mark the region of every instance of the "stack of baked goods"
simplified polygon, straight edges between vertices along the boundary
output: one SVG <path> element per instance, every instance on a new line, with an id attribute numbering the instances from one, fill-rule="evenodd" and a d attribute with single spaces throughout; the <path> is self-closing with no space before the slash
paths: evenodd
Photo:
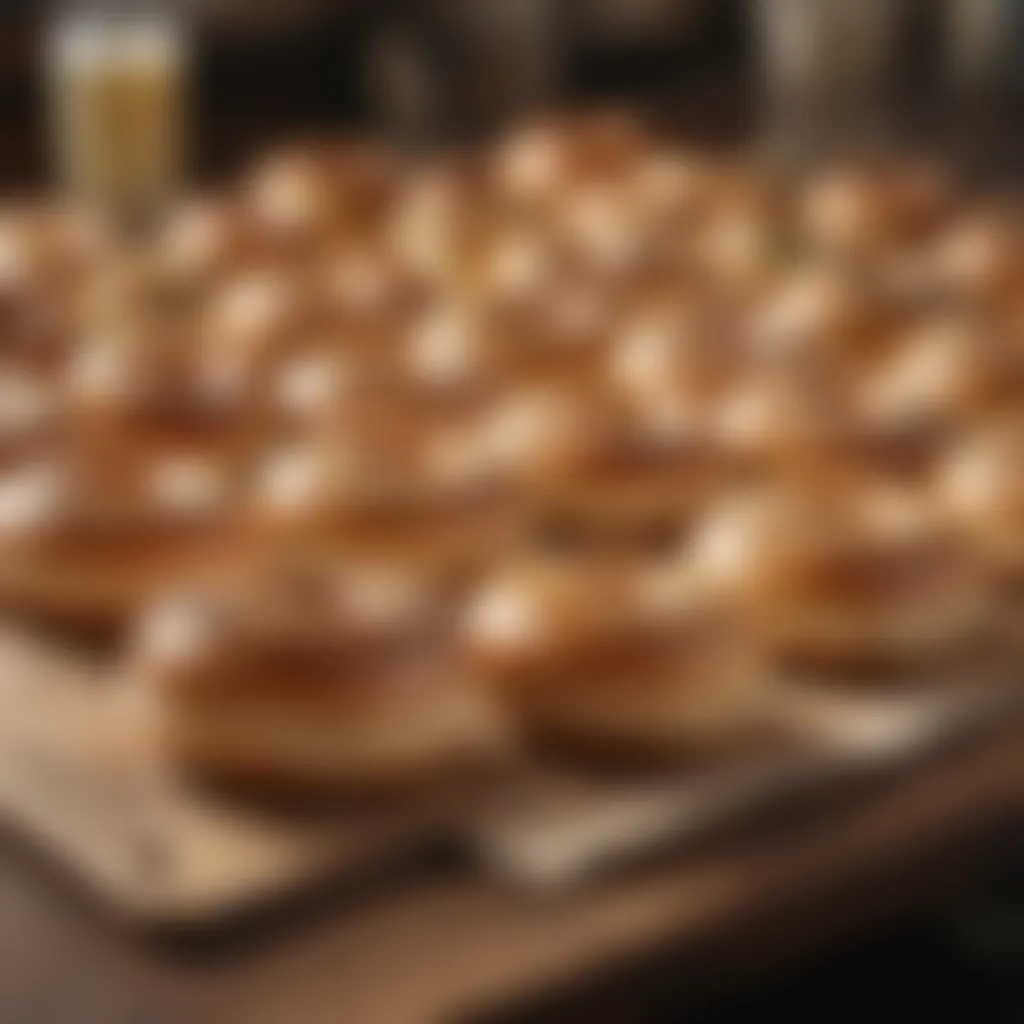
<path id="1" fill-rule="evenodd" d="M 882 665 L 920 676 L 971 652 L 1008 620 L 1024 581 L 1024 226 L 1012 204 L 976 196 L 929 165 L 901 162 L 848 165 L 785 181 L 740 156 L 682 150 L 621 116 L 536 123 L 482 149 L 412 162 L 365 143 L 306 144 L 275 153 L 226 190 L 184 202 L 151 237 L 126 240 L 75 210 L 19 207 L 0 218 L 0 598 L 11 611 L 124 638 L 131 678 L 156 695 L 168 751 L 193 774 L 304 788 L 346 789 L 427 776 L 538 735 L 563 746 L 660 758 L 734 747 L 771 704 L 771 678 L 794 664 L 874 673 Z"/>

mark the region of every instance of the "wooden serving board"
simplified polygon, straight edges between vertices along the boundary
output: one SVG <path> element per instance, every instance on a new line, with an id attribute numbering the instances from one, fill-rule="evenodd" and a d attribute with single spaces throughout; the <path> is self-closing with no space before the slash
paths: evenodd
<path id="1" fill-rule="evenodd" d="M 146 737 L 132 734 L 138 718 L 129 712 L 130 695 L 101 666 L 15 633 L 0 634 L 0 815 L 18 831 L 24 833 L 119 913 L 146 924 L 171 926 L 216 921 L 325 878 L 358 877 L 430 840 L 441 817 L 439 808 L 361 809 L 358 814 L 294 813 L 263 807 L 256 809 L 189 787 L 161 768 Z"/>
<path id="2" fill-rule="evenodd" d="M 462 843 L 486 870 L 533 888 L 571 887 L 654 847 L 701 839 L 757 810 L 859 772 L 900 765 L 950 738 L 1024 708 L 1020 690 L 1005 686 L 956 685 L 898 694 L 857 693 L 793 686 L 778 701 L 790 728 L 780 741 L 686 768 L 645 775 L 597 773 L 536 760 L 502 778 L 486 796 L 449 793 L 397 805 L 297 812 L 243 805 L 186 786 L 159 765 L 130 708 L 131 687 L 120 686 L 101 661 L 11 629 L 0 636 L 0 816 L 122 915 L 155 928 L 219 923 L 325 881 L 355 882 L 438 841 Z"/>

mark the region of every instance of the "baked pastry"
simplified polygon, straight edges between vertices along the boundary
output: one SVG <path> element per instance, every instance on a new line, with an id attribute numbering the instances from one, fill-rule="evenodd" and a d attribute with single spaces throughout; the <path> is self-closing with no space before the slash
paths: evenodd
<path id="1" fill-rule="evenodd" d="M 522 213 L 542 214 L 555 209 L 568 192 L 583 184 L 625 180 L 636 170 L 646 151 L 647 143 L 642 130 L 635 120 L 617 113 L 572 120 L 552 119 L 529 124 L 510 134 L 496 149 L 493 155 L 492 173 L 495 193 L 499 201 Z"/>
<path id="2" fill-rule="evenodd" d="M 293 326 L 266 339 L 255 359 L 255 387 L 276 425 L 303 428 L 340 422 L 351 414 L 353 405 L 380 397 L 392 409 L 400 409 L 394 394 L 402 386 L 429 385 L 434 377 L 460 372 L 435 342 L 458 345 L 464 333 L 460 318 L 450 305 L 426 304 L 429 293 L 421 279 L 399 259 L 377 246 L 350 246 L 327 253 L 316 269 L 309 309 L 293 318 Z M 454 362 L 463 361 L 456 352 Z"/>
<path id="3" fill-rule="evenodd" d="M 29 293 L 45 294 L 54 299 L 96 269 L 97 261 L 110 255 L 116 244 L 107 224 L 87 210 L 53 204 L 24 204 L 6 209 L 0 217 L 0 279 L 6 288 L 17 288 Z"/>
<path id="4" fill-rule="evenodd" d="M 0 480 L 0 600 L 9 609 L 32 618 L 75 628 L 105 630 L 121 628 L 145 601 L 178 579 L 217 573 L 237 560 L 244 545 L 237 531 L 235 481 L 219 465 L 198 455 L 156 459 L 132 449 L 127 439 L 114 446 L 63 446 L 61 451 L 15 467 Z"/>
<path id="5" fill-rule="evenodd" d="M 330 429 L 270 453 L 259 473 L 251 517 L 261 535 L 330 562 L 364 556 L 437 570 L 443 577 L 458 577 L 475 567 L 501 543 L 511 512 L 503 479 L 490 457 L 486 435 L 473 410 L 404 409 L 399 413 L 383 395 L 371 395 L 367 402 L 352 402 L 349 414 L 334 422 Z"/>
<path id="6" fill-rule="evenodd" d="M 245 270 L 228 278 L 194 312 L 194 330 L 206 347 L 208 360 L 258 376 L 273 367 L 276 361 L 323 326 L 323 310 L 317 290 L 309 279 L 293 267 L 263 267 Z"/>
<path id="7" fill-rule="evenodd" d="M 529 304 L 490 306 L 483 311 L 481 328 L 484 342 L 494 350 L 494 358 L 507 380 L 517 384 L 585 384 L 603 371 L 615 333 L 615 305 L 611 295 L 586 279 L 555 281 Z"/>
<path id="8" fill-rule="evenodd" d="M 254 262 L 266 255 L 253 224 L 235 195 L 208 195 L 191 199 L 172 210 L 167 220 L 162 226 L 154 244 L 154 261 L 166 275 L 174 279 L 199 285 L 210 283 L 237 272 L 249 262 Z"/>
<path id="9" fill-rule="evenodd" d="M 695 297 L 677 295 L 639 303 L 625 315 L 616 333 L 609 353 L 607 371 L 608 385 L 627 401 L 649 409 L 670 408 L 679 416 L 708 421 L 718 403 L 736 379 L 741 363 L 741 353 L 726 318 L 714 306 Z"/>
<path id="10" fill-rule="evenodd" d="M 812 264 L 784 274 L 751 310 L 745 333 L 750 359 L 759 367 L 788 370 L 810 371 L 831 376 L 854 377 L 888 350 L 891 337 L 889 325 L 876 296 L 862 279 L 829 267 Z"/>
<path id="11" fill-rule="evenodd" d="M 485 175 L 473 161 L 447 159 L 421 168 L 403 183 L 384 229 L 385 240 L 404 261 L 435 288 L 447 292 L 463 293 L 474 286 L 481 253 L 489 243 L 496 229 L 497 211 L 490 199 L 490 188 Z"/>
<path id="12" fill-rule="evenodd" d="M 398 184 L 398 170 L 384 150 L 365 145 L 322 142 L 296 146 L 276 152 L 255 167 L 251 173 L 245 191 L 245 205 L 259 231 L 285 256 L 304 255 L 331 239 L 364 234 L 374 229 L 388 212 Z"/>
<path id="13" fill-rule="evenodd" d="M 486 411 L 486 402 L 501 384 L 501 365 L 476 315 L 454 303 L 435 303 L 390 329 L 377 332 L 373 340 L 359 333 L 339 337 L 329 332 L 312 333 L 306 340 L 297 340 L 274 364 L 266 376 L 268 404 L 275 424 L 308 432 L 345 431 L 356 424 L 364 416 L 409 423 L 429 418 L 436 427 L 440 420 Z"/>
<path id="14" fill-rule="evenodd" d="M 51 448 L 62 435 L 63 418 L 60 400 L 52 383 L 43 376 L 13 368 L 0 371 L 0 473 Z"/>
<path id="15" fill-rule="evenodd" d="M 968 530 L 973 542 L 983 553 L 999 577 L 1015 588 L 1024 590 L 1024 422 L 1010 421 L 980 426 L 958 441 L 942 461 L 938 476 L 939 497 L 960 523 Z"/>
<path id="16" fill-rule="evenodd" d="M 524 312 L 544 301 L 561 280 L 566 277 L 568 266 L 567 253 L 561 251 L 549 228 L 539 226 L 507 224 L 492 233 L 480 250 L 472 279 L 474 299 L 488 309 L 508 315 Z"/>
<path id="17" fill-rule="evenodd" d="M 469 602 L 462 631 L 470 662 L 498 691 L 531 732 L 570 748 L 654 758 L 717 751 L 750 739 L 762 712 L 767 673 L 755 633 L 717 593 L 699 584 L 675 564 L 656 569 L 633 560 L 549 559 L 523 561 L 498 571 Z"/>
<path id="18" fill-rule="evenodd" d="M 512 395 L 496 412 L 490 433 L 498 461 L 512 477 L 534 516 L 596 526 L 644 528 L 666 522 L 679 523 L 704 501 L 717 481 L 718 461 L 701 426 L 671 408 L 630 406 L 593 390 L 585 392 L 567 387 L 559 389 L 533 389 Z"/>
<path id="19" fill-rule="evenodd" d="M 269 367 L 263 377 L 261 403 L 265 408 L 272 436 L 279 432 L 285 436 L 308 436 L 330 427 L 349 414 L 354 402 L 372 399 L 396 379 L 391 362 L 384 353 L 341 347 L 331 339 L 316 337 L 285 353 Z"/>
<path id="20" fill-rule="evenodd" d="M 999 597 L 1005 629 L 1002 634 L 1018 657 L 1024 653 L 1024 484 L 1024 426 L 1019 419 L 1010 418 L 980 425 L 956 443 L 943 459 L 936 478 L 938 500 L 964 531 L 968 540 L 984 561 Z"/>
<path id="21" fill-rule="evenodd" d="M 545 218 L 545 226 L 568 259 L 590 279 L 601 282 L 604 287 L 614 287 L 642 279 L 660 252 L 658 229 L 646 221 L 632 205 L 627 183 L 613 180 L 578 184 L 569 190 Z"/>
<path id="22" fill-rule="evenodd" d="M 773 287 L 779 273 L 777 226 L 766 213 L 741 210 L 728 211 L 708 220 L 695 239 L 694 262 L 700 273 L 704 287 L 721 301 L 746 304 L 759 302 Z"/>
<path id="23" fill-rule="evenodd" d="M 429 280 L 396 246 L 385 241 L 363 241 L 334 245 L 323 254 L 313 272 L 328 329 L 368 344 L 376 343 L 379 337 L 421 310 L 429 298 Z"/>
<path id="24" fill-rule="evenodd" d="M 637 217 L 647 226 L 668 236 L 680 234 L 701 224 L 711 215 L 720 211 L 723 197 L 721 168 L 703 154 L 664 149 L 646 153 L 636 164 L 627 178 L 628 200 Z"/>
<path id="25" fill-rule="evenodd" d="M 711 511 L 694 536 L 695 560 L 700 574 L 748 602 L 775 654 L 787 662 L 829 670 L 860 669 L 920 669 L 963 654 L 984 630 L 990 609 L 983 571 L 957 533 L 922 501 L 866 481 L 847 480 L 844 486 L 832 479 L 815 486 L 804 480 L 797 486 L 777 485 L 727 501 Z"/>
<path id="26" fill-rule="evenodd" d="M 498 753 L 505 740 L 500 716 L 486 691 L 469 679 L 456 660 L 436 598 L 417 578 L 366 566 L 341 568 L 284 562 L 263 563 L 217 587 L 189 592 L 157 604 L 142 620 L 133 645 L 130 672 L 136 684 L 154 693 L 158 735 L 176 767 L 201 781 L 249 787 L 256 792 L 317 795 L 354 794 L 421 785 L 459 768 L 478 767 Z"/>
<path id="27" fill-rule="evenodd" d="M 162 324 L 175 319 L 180 320 L 195 313 L 221 279 L 216 275 L 183 273 L 156 248 L 150 247 L 147 242 L 136 239 L 124 243 L 117 252 L 100 263 L 96 272 L 87 279 L 77 294 L 72 315 L 76 347 L 81 338 L 130 324 L 137 325 L 151 321 Z"/>
<path id="28" fill-rule="evenodd" d="M 979 417 L 988 418 L 1013 408 L 1020 396 L 1020 371 L 1008 346 L 1003 344 L 990 324 L 977 316 L 933 316 L 911 326 L 909 334 L 901 337 L 891 353 L 860 381 L 857 414 L 864 436 L 876 445 L 932 451 L 974 423 Z"/>
<path id="29" fill-rule="evenodd" d="M 1014 209 L 983 207 L 979 209 L 970 209 L 952 222 L 937 241 L 930 263 L 937 287 L 945 295 L 959 301 L 988 304 L 999 304 L 1013 300 L 1019 292 L 1023 237 L 1019 215 Z"/>
<path id="30" fill-rule="evenodd" d="M 936 165 L 909 163 L 900 165 L 846 166 L 829 169 L 819 174 L 806 185 L 799 220 L 802 231 L 815 247 L 828 256 L 859 259 L 876 259 L 895 248 L 926 244 L 948 216 L 954 199 L 953 186 Z"/>
<path id="31" fill-rule="evenodd" d="M 14 208 L 0 217 L 0 360 L 7 365 L 47 373 L 60 366 L 72 339 L 78 304 L 99 267 L 112 257 L 113 243 L 101 223 L 80 211 L 34 206 Z"/>
<path id="32" fill-rule="evenodd" d="M 84 338 L 69 360 L 60 397 L 71 430 L 108 439 L 113 446 L 127 440 L 132 448 L 158 457 L 183 455 L 226 464 L 244 459 L 260 439 L 263 429 L 254 395 L 253 367 L 240 358 L 231 359 L 231 352 L 207 344 L 190 317 L 150 317 L 139 322 L 123 321 Z"/>
<path id="33" fill-rule="evenodd" d="M 851 452 L 851 399 L 841 380 L 794 369 L 764 369 L 759 372 L 748 369 L 722 396 L 710 418 L 714 446 L 730 475 L 744 479 L 770 479 L 780 475 L 815 476 L 835 471 Z"/>
<path id="34" fill-rule="evenodd" d="M 491 401 L 504 391 L 510 382 L 509 365 L 485 318 L 472 307 L 456 302 L 432 304 L 407 324 L 402 335 L 397 359 L 392 365 L 392 379 L 404 392 L 410 410 L 434 408 L 440 412 L 474 408 L 482 414 L 489 410 Z"/>

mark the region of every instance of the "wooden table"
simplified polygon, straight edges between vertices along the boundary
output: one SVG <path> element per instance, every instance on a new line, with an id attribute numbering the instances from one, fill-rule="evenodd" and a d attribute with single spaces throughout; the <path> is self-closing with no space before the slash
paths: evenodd
<path id="1" fill-rule="evenodd" d="M 453 864 L 439 864 L 376 883 L 358 894 L 325 894 L 300 911 L 251 925 L 234 936 L 160 944 L 132 934 L 75 899 L 13 842 L 0 842 L 0 1024 L 236 1024 L 335 1024 L 462 1019 L 527 1009 L 548 1019 L 611 1019 L 626 1005 L 634 1018 L 659 999 L 689 1004 L 778 969 L 829 942 L 940 898 L 981 869 L 998 826 L 1024 816 L 1024 723 L 1014 723 L 899 777 L 871 782 L 840 802 L 685 858 L 667 856 L 589 891 L 543 899 L 508 890 Z"/>

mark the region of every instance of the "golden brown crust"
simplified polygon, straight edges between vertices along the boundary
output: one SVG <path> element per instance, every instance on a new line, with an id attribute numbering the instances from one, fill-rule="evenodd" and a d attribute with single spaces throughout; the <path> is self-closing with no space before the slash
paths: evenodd
<path id="1" fill-rule="evenodd" d="M 702 570 L 749 602 L 776 652 L 787 655 L 799 654 L 836 662 L 893 658 L 907 662 L 960 647 L 977 636 L 985 621 L 988 605 L 984 575 L 976 558 L 941 517 L 904 494 L 862 486 L 851 491 L 851 481 L 830 492 L 799 489 L 766 494 L 722 509 L 696 537 Z"/>
<path id="2" fill-rule="evenodd" d="M 577 564 L 515 572 L 486 586 L 471 605 L 463 631 L 469 660 L 505 696 L 529 728 L 604 748 L 652 752 L 715 745 L 754 713 L 766 677 L 755 633 L 710 591 L 693 588 L 661 572 Z"/>
<path id="3" fill-rule="evenodd" d="M 188 771 L 218 780 L 226 775 L 297 788 L 385 788 L 393 781 L 430 776 L 484 756 L 500 744 L 501 723 L 486 693 L 465 677 L 453 656 L 429 595 L 395 576 L 368 570 L 361 575 L 320 568 L 266 572 L 202 594 L 191 602 L 168 603 L 152 614 L 136 643 L 133 671 L 158 697 L 168 750 Z"/>
<path id="4" fill-rule="evenodd" d="M 218 732 L 216 720 L 204 721 L 201 709 L 177 721 L 165 721 L 162 743 L 181 771 L 204 784 L 222 786 L 250 795 L 313 798 L 390 794 L 419 791 L 425 787 L 435 788 L 447 779 L 452 781 L 494 766 L 502 750 L 484 730 L 477 736 L 452 737 L 431 745 L 386 748 L 359 758 L 344 755 L 346 731 L 344 722 L 330 741 L 336 757 L 329 751 L 318 759 L 275 744 L 282 731 L 276 728 L 271 738 L 256 736 L 248 741 L 228 732 Z M 319 735 L 316 721 L 311 718 L 298 718 L 294 724 L 300 730 L 298 747 L 307 746 L 306 737 Z"/>
<path id="5" fill-rule="evenodd" d="M 974 544 L 999 573 L 1009 575 L 1024 574 L 1024 471 L 1024 426 L 1010 421 L 978 430 L 951 448 L 939 468 L 936 481 L 937 498 L 968 534 Z"/>
<path id="6" fill-rule="evenodd" d="M 15 467 L 0 480 L 0 586 L 6 604 L 61 619 L 123 621 L 154 595 L 183 577 L 211 575 L 236 562 L 245 552 L 245 538 L 237 531 L 231 478 L 218 463 L 177 453 L 171 458 L 154 458 L 153 453 L 125 443 L 77 444 L 73 449 L 67 441 L 60 451 Z"/>

